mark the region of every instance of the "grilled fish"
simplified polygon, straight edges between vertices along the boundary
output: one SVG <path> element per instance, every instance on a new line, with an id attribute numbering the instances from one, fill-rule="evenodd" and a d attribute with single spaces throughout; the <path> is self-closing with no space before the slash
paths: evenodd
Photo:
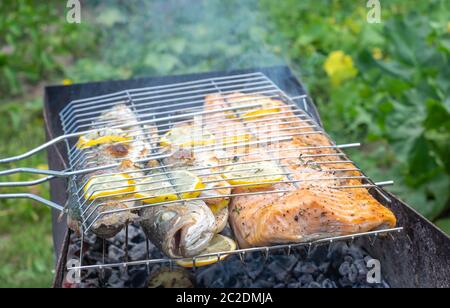
<path id="1" fill-rule="evenodd" d="M 165 150 L 173 154 L 163 160 L 165 166 L 169 166 L 168 170 L 188 170 L 199 177 L 205 187 L 201 192 L 199 197 L 210 207 L 215 217 L 216 221 L 214 229 L 214 233 L 219 233 L 226 227 L 228 220 L 228 207 L 230 200 L 231 189 L 228 184 L 217 171 L 217 166 L 220 162 L 217 156 L 220 155 L 218 151 L 196 151 L 195 147 L 175 147 L 167 145 Z M 201 128 L 202 124 L 196 121 L 195 126 Z M 185 124 L 179 126 L 175 125 L 174 128 L 179 128 L 185 126 Z"/>
<path id="2" fill-rule="evenodd" d="M 396 219 L 393 213 L 374 199 L 367 190 L 362 188 L 340 189 L 342 185 L 357 185 L 363 182 L 358 178 L 361 174 L 352 163 L 344 161 L 339 152 L 332 148 L 333 144 L 325 133 L 300 120 L 284 102 L 257 95 L 245 95 L 240 92 L 229 95 L 211 95 L 205 98 L 205 110 L 217 108 L 217 104 L 223 104 L 224 108 L 241 104 L 242 100 L 256 102 L 260 101 L 263 109 L 277 107 L 282 116 L 275 114 L 268 114 L 260 117 L 256 120 L 239 121 L 239 114 L 236 120 L 224 113 L 222 119 L 213 121 L 224 128 L 232 126 L 238 129 L 246 129 L 252 131 L 259 140 L 269 138 L 278 139 L 284 136 L 293 136 L 292 140 L 275 142 L 268 144 L 262 148 L 248 148 L 232 152 L 236 154 L 244 153 L 255 159 L 265 159 L 269 151 L 290 175 L 290 180 L 284 180 L 270 187 L 258 188 L 250 188 L 238 187 L 233 190 L 233 194 L 240 194 L 286 190 L 290 192 L 240 196 L 233 196 L 230 207 L 230 223 L 241 248 L 291 242 L 301 242 L 331 236 L 336 236 L 392 227 L 396 226 Z M 315 148 L 305 152 L 304 147 L 328 147 L 320 149 Z M 350 175 L 351 179 L 341 179 Z M 346 171 L 335 171 L 339 169 Z"/>
<path id="3" fill-rule="evenodd" d="M 146 218 L 140 223 L 152 242 L 168 256 L 172 258 L 189 257 L 196 256 L 207 247 L 214 234 L 214 229 L 215 219 L 211 211 L 203 201 L 197 200 L 187 200 L 179 203 L 157 206 L 151 206 L 146 208 L 141 211 L 141 215 Z"/>
<path id="4" fill-rule="evenodd" d="M 97 120 L 92 123 L 92 127 L 100 129 L 97 133 L 93 133 L 83 136 L 84 140 L 91 140 L 110 135 L 127 137 L 125 142 L 108 142 L 93 146 L 82 150 L 84 155 L 80 162 L 78 168 L 82 169 L 120 163 L 119 167 L 92 172 L 78 177 L 76 181 L 79 185 L 77 189 L 73 187 L 69 196 L 68 209 L 68 225 L 78 233 L 82 219 L 81 211 L 86 211 L 84 218 L 88 218 L 87 225 L 96 220 L 91 227 L 92 232 L 101 238 L 111 238 L 121 231 L 126 223 L 136 221 L 139 216 L 131 210 L 137 205 L 134 201 L 130 201 L 129 195 L 121 191 L 115 196 L 101 196 L 89 200 L 89 194 L 83 191 L 89 181 L 101 177 L 107 177 L 116 174 L 123 174 L 132 173 L 134 177 L 143 176 L 139 172 L 140 164 L 135 164 L 134 161 L 147 157 L 151 150 L 151 146 L 147 141 L 135 115 L 126 105 L 118 104 L 99 116 Z M 124 186 L 123 182 L 116 183 L 112 182 L 102 186 L 98 185 L 94 186 L 92 191 L 115 191 L 117 187 Z M 131 125 L 125 129 L 116 129 L 111 127 L 124 124 Z M 102 215 L 105 211 L 124 210 L 120 212 Z M 81 202 L 82 208 L 78 207 Z"/>

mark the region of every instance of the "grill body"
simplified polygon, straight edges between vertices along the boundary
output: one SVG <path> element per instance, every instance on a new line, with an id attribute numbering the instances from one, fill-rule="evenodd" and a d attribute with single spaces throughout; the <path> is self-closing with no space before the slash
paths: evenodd
<path id="1" fill-rule="evenodd" d="M 392 287 L 450 287 L 450 238 L 406 204 L 393 195 L 383 191 L 392 199 L 391 207 L 399 221 L 399 226 L 405 227 L 404 232 L 387 236 L 394 237 L 388 240 L 381 238 L 374 240 L 363 238 L 356 240 L 376 258 L 380 260 L 384 277 Z M 46 88 L 44 113 L 45 119 L 47 138 L 50 139 L 63 134 L 59 114 L 70 101 L 96 96 L 103 95 L 128 89 L 163 85 L 231 75 L 261 72 L 269 78 L 282 90 L 290 96 L 299 96 L 306 93 L 304 88 L 301 84 L 286 66 L 227 72 L 216 72 L 177 76 L 159 77 L 120 81 L 113 81 L 92 83 L 69 86 L 55 86 Z M 69 234 L 70 232 L 65 224 L 65 219 L 58 220 L 59 213 L 55 212 L 53 221 L 55 250 L 58 262 L 54 286 L 61 287 L 65 269 Z M 54 170 L 66 169 L 68 165 L 67 150 L 63 143 L 49 148 L 48 153 L 49 167 Z M 57 203 L 64 204 L 67 199 L 66 179 L 54 179 L 51 184 L 51 199 Z M 317 123 L 321 124 L 320 117 L 312 101 L 308 100 L 308 112 L 315 119 Z M 380 196 L 375 196 L 383 203 L 384 199 Z"/>

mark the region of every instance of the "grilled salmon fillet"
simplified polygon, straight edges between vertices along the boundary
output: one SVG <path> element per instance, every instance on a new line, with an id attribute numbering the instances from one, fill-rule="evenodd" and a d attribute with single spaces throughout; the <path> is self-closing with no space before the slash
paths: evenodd
<path id="1" fill-rule="evenodd" d="M 332 236 L 345 235 L 393 227 L 397 224 L 393 213 L 381 204 L 364 188 L 355 188 L 345 189 L 339 187 L 362 185 L 362 175 L 358 168 L 339 151 L 335 149 L 332 141 L 314 122 L 307 118 L 300 118 L 288 104 L 280 100 L 257 95 L 251 95 L 240 93 L 227 94 L 213 94 L 205 98 L 205 110 L 209 110 L 258 102 L 261 102 L 261 109 L 272 109 L 277 108 L 278 112 L 253 119 L 241 119 L 238 111 L 235 118 L 224 112 L 216 114 L 210 121 L 206 115 L 204 122 L 219 131 L 223 129 L 226 135 L 229 127 L 233 127 L 237 131 L 250 131 L 257 140 L 276 139 L 291 136 L 290 140 L 273 142 L 255 147 L 235 148 L 227 151 L 232 155 L 248 154 L 247 159 L 266 159 L 271 156 L 289 174 L 286 178 L 270 187 L 258 188 L 248 188 L 238 187 L 233 190 L 233 194 L 240 194 L 260 192 L 263 194 L 233 197 L 230 206 L 230 223 L 241 248 L 293 242 L 300 242 Z"/>

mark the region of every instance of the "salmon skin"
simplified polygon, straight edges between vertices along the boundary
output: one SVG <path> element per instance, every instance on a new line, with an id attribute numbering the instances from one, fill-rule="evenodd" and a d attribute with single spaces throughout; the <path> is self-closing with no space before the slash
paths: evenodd
<path id="1" fill-rule="evenodd" d="M 235 118 L 224 112 L 212 120 L 205 119 L 211 126 L 222 127 L 225 131 L 230 127 L 239 130 L 251 132 L 259 140 L 270 138 L 276 140 L 286 136 L 292 136 L 292 140 L 275 142 L 262 145 L 229 151 L 231 155 L 247 154 L 246 159 L 261 160 L 271 156 L 290 175 L 270 187 L 251 188 L 239 187 L 233 189 L 233 194 L 262 193 L 257 194 L 232 197 L 229 209 L 229 221 L 240 247 L 244 248 L 279 244 L 304 242 L 327 237 L 346 235 L 395 227 L 397 222 L 393 212 L 381 204 L 364 188 L 338 188 L 342 186 L 355 186 L 363 184 L 360 171 L 334 148 L 334 144 L 322 129 L 309 119 L 300 119 L 289 105 L 280 99 L 272 99 L 261 95 L 253 94 L 234 93 L 229 95 L 213 94 L 206 97 L 204 106 L 205 110 L 235 106 L 257 102 L 261 102 L 261 110 L 278 110 L 254 119 L 244 119 L 237 113 Z M 305 147 L 324 147 L 305 150 Z M 290 191 L 281 193 L 280 189 Z"/>

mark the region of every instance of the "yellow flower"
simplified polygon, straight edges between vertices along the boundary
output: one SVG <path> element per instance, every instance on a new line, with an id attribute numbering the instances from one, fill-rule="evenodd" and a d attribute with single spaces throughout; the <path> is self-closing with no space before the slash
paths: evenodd
<path id="1" fill-rule="evenodd" d="M 338 86 L 344 81 L 354 78 L 358 73 L 357 69 L 354 66 L 353 60 L 352 60 L 351 56 L 347 55 L 342 51 L 333 51 L 328 57 L 324 64 L 324 68 L 327 74 L 330 78 L 333 86 Z"/>
<path id="2" fill-rule="evenodd" d="M 73 81 L 69 79 L 64 79 L 63 81 L 63 85 L 68 86 L 68 85 L 72 85 L 73 83 Z"/>
<path id="3" fill-rule="evenodd" d="M 375 60 L 381 60 L 383 57 L 383 53 L 381 49 L 379 48 L 375 48 L 373 49 L 372 50 L 372 55 Z"/>

